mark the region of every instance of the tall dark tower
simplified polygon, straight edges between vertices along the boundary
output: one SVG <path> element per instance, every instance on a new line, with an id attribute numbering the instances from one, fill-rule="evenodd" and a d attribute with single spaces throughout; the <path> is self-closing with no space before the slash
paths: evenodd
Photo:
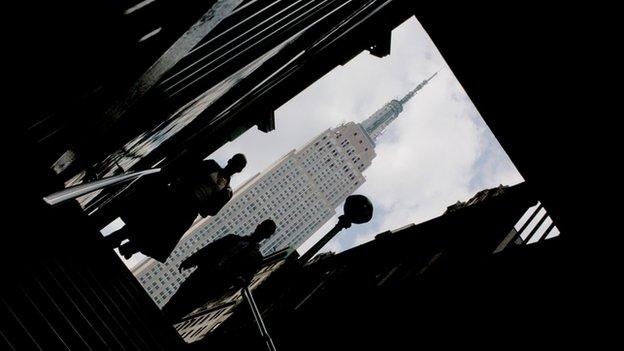
<path id="1" fill-rule="evenodd" d="M 403 106 L 407 102 L 432 79 L 438 74 L 438 71 L 423 81 L 399 100 L 393 99 L 360 124 L 374 142 L 384 131 L 391 122 L 394 121 L 403 110 Z"/>

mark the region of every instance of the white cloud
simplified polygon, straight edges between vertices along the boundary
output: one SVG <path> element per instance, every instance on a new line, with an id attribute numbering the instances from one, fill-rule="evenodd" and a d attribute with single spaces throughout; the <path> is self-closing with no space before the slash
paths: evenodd
<path id="1" fill-rule="evenodd" d="M 465 92 L 417 21 L 411 19 L 395 31 L 391 56 L 380 60 L 364 53 L 335 73 L 333 77 L 325 79 L 309 89 L 318 89 L 320 94 L 331 92 L 331 97 L 318 104 L 332 109 L 324 101 L 333 101 L 341 112 L 347 105 L 349 111 L 342 112 L 353 120 L 362 120 L 392 98 L 400 97 L 439 68 L 444 67 L 438 75 L 405 106 L 405 110 L 378 141 L 377 156 L 365 174 L 367 180 L 358 192 L 369 196 L 375 205 L 376 216 L 371 223 L 350 229 L 351 234 L 342 233 L 329 243 L 343 249 L 363 243 L 373 238 L 375 234 L 413 222 L 418 223 L 442 214 L 447 206 L 459 200 L 465 200 L 481 189 L 504 184 L 514 184 L 523 180 L 488 128 Z M 321 236 L 318 232 L 310 241 L 316 241 Z"/>
<path id="2" fill-rule="evenodd" d="M 371 223 L 353 227 L 339 234 L 322 251 L 339 251 L 370 240 L 377 233 L 413 222 L 420 222 L 440 215 L 448 205 L 468 198 L 483 188 L 516 183 L 522 179 L 489 130 L 468 97 L 419 23 L 413 17 L 394 31 L 391 55 L 381 59 L 364 52 L 345 65 L 336 68 L 276 111 L 276 130 L 265 135 L 254 128 L 210 156 L 222 164 L 234 153 L 241 152 L 247 155 L 248 165 L 243 173 L 233 179 L 234 187 L 264 169 L 290 150 L 297 148 L 324 130 L 335 126 L 344 121 L 362 121 L 391 99 L 400 97 L 438 69 L 443 68 L 439 75 L 407 104 L 405 110 L 381 138 L 376 149 L 377 156 L 372 165 L 365 173 L 367 180 L 358 192 L 369 196 L 375 206 L 375 216 Z M 301 247 L 307 249 L 334 225 L 337 219 L 333 218 Z"/>

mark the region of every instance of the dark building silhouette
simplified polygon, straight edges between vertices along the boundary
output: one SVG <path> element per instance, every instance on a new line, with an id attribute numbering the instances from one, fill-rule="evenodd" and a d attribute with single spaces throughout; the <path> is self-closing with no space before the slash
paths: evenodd
<path id="1" fill-rule="evenodd" d="M 201 158 L 254 125 L 265 131 L 273 129 L 272 111 L 324 74 L 364 50 L 379 56 L 389 54 L 391 29 L 415 14 L 536 196 L 561 230 L 560 238 L 482 256 L 477 248 L 489 248 L 489 235 L 480 236 L 482 247 L 465 235 L 449 256 L 442 254 L 422 274 L 403 272 L 406 277 L 421 277 L 402 283 L 399 273 L 406 267 L 423 267 L 439 252 L 391 254 L 383 248 L 408 249 L 418 235 L 383 235 L 374 242 L 303 268 L 300 278 L 305 283 L 280 305 L 270 305 L 269 294 L 256 291 L 271 332 L 286 336 L 275 344 L 290 345 L 301 335 L 301 346 L 352 344 L 432 341 L 505 345 L 527 342 L 542 346 L 599 348 L 613 337 L 615 294 L 611 287 L 619 273 L 603 259 L 618 257 L 604 252 L 617 246 L 600 234 L 614 232 L 595 216 L 596 175 L 603 176 L 607 163 L 594 162 L 603 150 L 586 137 L 602 135 L 604 114 L 595 112 L 603 105 L 585 102 L 596 84 L 579 84 L 578 70 L 592 63 L 591 57 L 611 46 L 598 44 L 605 34 L 578 19 L 603 18 L 584 5 L 580 7 L 527 3 L 493 14 L 491 4 L 422 2 L 404 0 L 306 1 L 204 1 L 181 5 L 175 0 L 139 1 L 122 2 L 98 1 L 35 1 L 12 3 L 5 47 L 5 134 L 10 140 L 4 151 L 4 230 L 0 265 L 4 279 L 0 291 L 0 348 L 11 350 L 64 349 L 174 350 L 186 347 L 118 258 L 104 243 L 89 214 L 113 205 L 115 197 L 133 187 L 124 185 L 105 191 L 81 207 L 73 201 L 50 207 L 41 198 L 76 182 L 154 166 L 177 167 Z M 233 347 L 231 335 L 247 334 L 251 316 L 242 314 L 223 325 L 223 335 L 211 335 L 210 345 Z M 175 113 L 211 89 L 214 98 L 205 109 L 191 109 L 185 119 Z M 397 265 L 398 260 L 412 257 L 428 258 L 426 263 Z M 368 315 L 377 317 L 375 325 L 362 323 Z M 287 326 L 280 317 L 286 315 L 294 317 Z M 447 216 L 474 211 L 467 207 Z M 466 233 L 467 225 L 451 232 Z M 286 313 L 301 303 L 297 313 Z M 406 234 L 421 226 L 401 230 Z M 269 286 L 283 287 L 277 280 Z"/>
<path id="2" fill-rule="evenodd" d="M 452 339 L 471 335 L 479 340 L 487 335 L 492 340 L 508 336 L 508 331 L 523 330 L 525 318 L 548 305 L 558 312 L 563 312 L 562 306 L 550 303 L 549 295 L 563 292 L 561 266 L 547 267 L 549 250 L 561 243 L 561 237 L 546 240 L 546 234 L 535 244 L 527 245 L 521 240 L 514 241 L 502 250 L 494 253 L 526 211 L 538 202 L 526 183 L 511 187 L 501 187 L 482 191 L 460 207 L 453 204 L 444 215 L 425 222 L 378 234 L 374 240 L 336 255 L 320 255 L 317 260 L 301 267 L 299 262 L 289 260 L 254 290 L 257 302 L 264 312 L 264 318 L 278 349 L 339 349 L 346 348 L 365 349 L 373 345 L 385 346 L 389 349 L 410 349 L 433 342 L 442 345 L 456 341 Z M 196 344 L 197 349 L 253 348 L 261 345 L 247 307 L 241 305 L 233 315 Z M 550 319 L 532 320 L 529 329 L 549 328 Z M 192 316 L 194 321 L 201 317 L 201 311 Z"/>
<path id="3" fill-rule="evenodd" d="M 5 162 L 9 195 L 4 198 L 10 220 L 3 237 L 2 274 L 5 279 L 0 290 L 0 349 L 61 349 L 176 350 L 185 344 L 99 234 L 103 219 L 121 206 L 115 200 L 133 192 L 139 181 L 108 188 L 85 199 L 49 206 L 42 197 L 73 184 L 158 165 L 165 173 L 196 162 L 254 125 L 265 132 L 274 129 L 273 111 L 333 68 L 367 49 L 380 56 L 389 53 L 389 31 L 412 15 L 406 2 L 332 1 L 203 1 L 182 5 L 174 0 L 116 2 L 96 1 L 87 3 L 78 1 L 56 3 L 37 1 L 13 4 L 10 39 L 4 43 L 11 55 L 5 80 L 11 87 L 4 109 L 15 123 L 3 130 L 10 138 Z"/>
<path id="4" fill-rule="evenodd" d="M 201 159 L 253 126 L 268 132 L 274 128 L 273 111 L 336 66 L 344 63 L 364 50 L 369 50 L 380 57 L 389 53 L 390 31 L 410 16 L 403 11 L 407 4 L 399 2 L 331 1 L 320 3 L 310 0 L 294 3 L 275 0 L 247 1 L 208 1 L 182 7 L 171 1 L 163 0 L 150 3 L 137 9 L 113 5 L 76 6 L 73 10 L 84 10 L 81 16 L 70 16 L 71 5 L 47 7 L 48 12 L 33 21 L 35 28 L 46 28 L 39 35 L 55 37 L 54 44 L 65 50 L 63 58 L 46 61 L 44 65 L 34 65 L 33 75 L 42 90 L 49 84 L 56 85 L 40 101 L 41 110 L 33 108 L 25 122 L 29 137 L 36 141 L 37 153 L 66 180 L 95 179 L 122 169 L 126 171 L 154 167 L 177 167 L 189 160 Z M 46 22 L 48 18 L 68 18 L 64 26 Z M 69 89 L 58 89 L 60 70 Z M 137 40 L 159 27 L 159 32 L 144 41 Z M 107 195 L 89 206 L 95 210 Z M 81 33 L 72 32 L 72 25 L 81 27 Z M 88 23 L 81 23 L 82 16 L 92 18 Z M 75 44 L 81 39 L 85 39 L 82 47 Z M 76 60 L 66 59 L 75 55 Z"/>
<path id="5" fill-rule="evenodd" d="M 51 207 L 42 201 L 42 194 L 63 184 L 33 156 L 20 167 L 30 177 L 36 177 L 35 182 L 24 184 L 11 211 L 13 222 L 24 226 L 7 236 L 3 243 L 3 249 L 7 251 L 0 259 L 0 264 L 5 281 L 0 288 L 0 350 L 176 350 L 184 345 L 176 334 L 164 321 L 160 312 L 139 284 L 89 221 L 76 202 L 70 201 Z"/>

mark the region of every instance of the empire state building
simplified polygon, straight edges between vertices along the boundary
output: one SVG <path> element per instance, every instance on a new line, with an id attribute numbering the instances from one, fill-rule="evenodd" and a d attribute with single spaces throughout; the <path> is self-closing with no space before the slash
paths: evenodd
<path id="1" fill-rule="evenodd" d="M 191 273 L 187 270 L 180 273 L 177 266 L 189 255 L 211 242 L 228 234 L 249 235 L 261 221 L 270 218 L 277 223 L 277 232 L 262 243 L 261 250 L 264 256 L 284 249 L 295 250 L 324 224 L 336 214 L 335 209 L 365 181 L 363 171 L 370 166 L 375 156 L 375 143 L 390 123 L 398 117 L 407 102 L 434 77 L 437 73 L 422 82 L 401 99 L 391 101 L 361 123 L 349 122 L 325 131 L 301 147 L 286 154 L 265 170 L 257 174 L 236 190 L 231 200 L 214 216 L 196 223 L 183 237 L 165 263 L 147 260 L 133 270 L 135 276 L 158 305 L 163 306 L 175 292 L 183 280 Z"/>

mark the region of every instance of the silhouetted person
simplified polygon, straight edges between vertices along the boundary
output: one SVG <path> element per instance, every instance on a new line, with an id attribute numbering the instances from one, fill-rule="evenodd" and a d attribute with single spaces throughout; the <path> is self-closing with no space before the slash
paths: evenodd
<path id="1" fill-rule="evenodd" d="M 271 220 L 266 220 L 259 224 L 253 233 L 248 236 L 228 235 L 209 244 L 184 260 L 180 265 L 180 271 L 196 266 L 196 269 L 180 287 L 176 293 L 163 308 L 163 312 L 168 319 L 173 322 L 178 320 L 204 303 L 223 294 L 232 287 L 239 288 L 244 284 L 248 284 L 262 265 L 263 257 L 260 251 L 260 242 L 270 237 L 276 230 L 275 222 Z"/>
<path id="2" fill-rule="evenodd" d="M 246 166 L 246 160 L 243 154 L 235 154 L 223 168 L 213 160 L 206 160 L 194 165 L 188 166 L 172 175 L 157 175 L 147 180 L 127 203 L 125 208 L 120 216 L 126 225 L 116 232 L 108 236 L 107 240 L 115 247 L 119 246 L 119 252 L 126 258 L 130 258 L 137 251 L 164 263 L 182 236 L 192 225 L 198 214 L 203 217 L 215 215 L 232 197 L 232 191 L 229 185 L 231 176 L 241 171 Z M 126 239 L 130 240 L 120 246 L 121 242 Z"/>

